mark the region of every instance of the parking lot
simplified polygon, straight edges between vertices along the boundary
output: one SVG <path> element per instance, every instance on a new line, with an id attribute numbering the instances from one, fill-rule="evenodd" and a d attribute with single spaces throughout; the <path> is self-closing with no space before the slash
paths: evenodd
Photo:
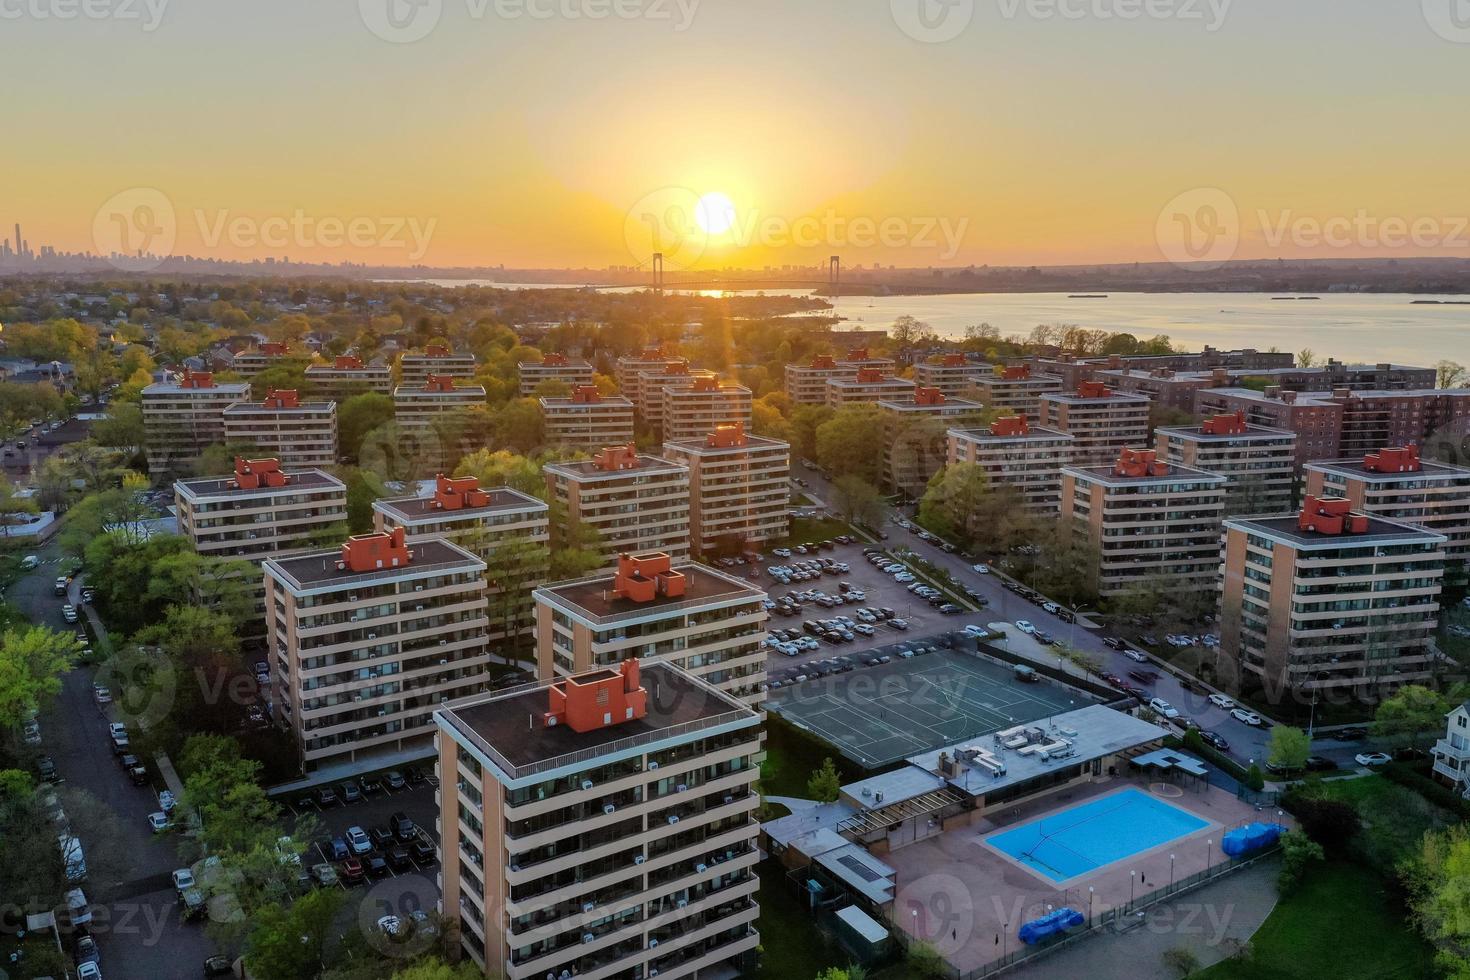
<path id="1" fill-rule="evenodd" d="M 904 639 L 963 628 L 967 622 L 976 622 L 982 617 L 968 608 L 948 615 L 890 575 L 868 560 L 863 549 L 874 550 L 876 545 L 855 541 L 788 557 L 769 553 L 760 568 L 760 580 L 772 604 L 768 625 L 774 641 L 769 648 L 768 672 L 772 677 L 826 658 L 861 654 Z M 770 575 L 769 568 L 797 569 L 803 564 L 832 563 L 801 581 L 796 575 L 786 582 Z M 820 620 L 835 629 L 822 628 Z"/>
<path id="2" fill-rule="evenodd" d="M 368 792 L 362 792 L 363 780 L 351 780 L 358 794 L 350 799 L 344 781 L 331 784 L 333 800 L 323 803 L 318 790 L 304 791 L 279 801 L 291 818 L 310 818 L 295 824 L 292 829 L 314 827 L 302 864 L 309 870 L 322 863 L 330 864 L 336 873 L 338 887 L 350 888 L 367 881 L 423 876 L 433 879 L 437 861 L 433 852 L 437 845 L 435 792 L 438 781 L 429 768 L 420 765 L 421 775 L 410 781 L 408 767 L 398 772 L 405 777 L 405 786 L 396 789 L 389 785 L 384 772 L 366 777 Z M 400 812 L 413 822 L 414 834 L 408 838 L 395 837 L 390 822 L 392 817 Z M 351 828 L 361 828 L 372 845 L 355 855 L 348 835 Z M 357 875 L 346 858 L 357 857 L 362 866 L 360 879 L 349 881 Z"/>

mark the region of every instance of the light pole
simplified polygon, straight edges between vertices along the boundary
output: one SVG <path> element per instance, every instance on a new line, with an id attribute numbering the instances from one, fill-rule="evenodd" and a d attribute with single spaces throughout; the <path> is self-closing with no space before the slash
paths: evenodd
<path id="1" fill-rule="evenodd" d="M 1135 890 L 1137 873 L 1136 870 L 1130 870 L 1130 911 L 1135 899 L 1136 889 Z"/>
<path id="2" fill-rule="evenodd" d="M 1079 605 L 1071 611 L 1073 617 L 1070 626 L 1070 633 L 1069 644 L 1074 650 L 1076 647 L 1076 641 L 1077 622 L 1083 611 L 1089 609 L 1084 605 Z"/>
<path id="3" fill-rule="evenodd" d="M 1008 956 L 1009 923 L 1004 921 L 1003 926 L 1002 938 L 1003 950 L 1003 959 Z"/>
<path id="4" fill-rule="evenodd" d="M 1170 856 L 1170 864 L 1171 870 L 1170 885 L 1171 891 L 1175 882 L 1175 854 L 1171 853 Z"/>
<path id="5" fill-rule="evenodd" d="M 1212 867 L 1213 845 L 1213 839 L 1207 839 L 1207 873 Z"/>
<path id="6" fill-rule="evenodd" d="M 1088 887 L 1089 899 L 1088 926 L 1091 928 L 1093 924 L 1093 915 L 1094 889 L 1093 885 Z"/>

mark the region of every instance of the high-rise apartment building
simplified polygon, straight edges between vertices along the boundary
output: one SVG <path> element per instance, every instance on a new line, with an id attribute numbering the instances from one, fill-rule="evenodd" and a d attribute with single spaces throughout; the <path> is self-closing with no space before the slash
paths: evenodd
<path id="1" fill-rule="evenodd" d="M 869 368 L 886 377 L 894 375 L 895 363 L 892 359 L 871 357 L 867 348 L 855 348 L 848 351 L 847 356 L 839 360 L 829 355 L 817 355 L 807 365 L 787 364 L 784 370 L 786 392 L 794 404 L 826 404 L 828 398 L 827 381 L 835 379 L 853 380 L 861 368 Z"/>
<path id="2" fill-rule="evenodd" d="M 1295 485 L 1296 434 L 1290 431 L 1250 425 L 1241 411 L 1212 417 L 1197 426 L 1161 427 L 1155 431 L 1156 449 L 1160 458 L 1169 463 L 1193 467 L 1227 477 L 1226 516 L 1280 513 L 1290 510 L 1294 499 Z"/>
<path id="3" fill-rule="evenodd" d="M 429 751 L 434 711 L 446 702 L 481 692 L 489 681 L 484 561 L 443 539 L 426 539 L 410 549 L 403 528 L 391 532 L 350 537 L 338 550 L 269 558 L 264 562 L 268 637 L 277 721 L 295 734 L 302 766 L 308 771 L 326 764 L 353 764 L 368 770 L 415 751 Z"/>
<path id="4" fill-rule="evenodd" d="M 297 391 L 272 389 L 260 403 L 241 401 L 224 410 L 225 442 L 253 446 L 263 456 L 278 458 L 286 469 L 302 469 L 334 466 L 338 460 L 338 439 L 336 403 L 331 401 L 302 401 Z"/>
<path id="5" fill-rule="evenodd" d="M 717 383 L 717 377 L 713 372 L 688 368 L 685 364 L 673 364 L 665 369 L 640 372 L 638 384 L 639 398 L 636 403 L 640 416 L 656 429 L 663 425 L 664 394 L 670 390 L 690 387 L 699 382 Z"/>
<path id="6" fill-rule="evenodd" d="M 576 582 L 559 583 L 537 590 L 538 677 L 546 679 L 577 674 L 591 669 L 613 667 L 629 657 L 640 657 L 645 663 L 665 660 L 753 707 L 764 701 L 766 620 L 764 590 L 701 564 L 673 561 L 667 554 L 621 554 L 614 568 Z"/>
<path id="7" fill-rule="evenodd" d="M 539 401 L 544 421 L 544 438 L 547 443 L 591 450 L 614 445 L 623 445 L 633 441 L 635 432 L 634 405 L 628 398 L 621 396 L 602 396 L 594 385 L 580 385 L 574 389 L 569 397 L 541 397 Z"/>
<path id="8" fill-rule="evenodd" d="M 1236 671 L 1238 683 L 1279 697 L 1282 691 L 1343 690 L 1373 698 L 1402 683 L 1421 683 L 1431 677 L 1444 567 L 1444 536 L 1415 526 L 1352 512 L 1349 501 L 1308 496 L 1299 514 L 1226 520 L 1220 624 L 1220 656 Z"/>
<path id="9" fill-rule="evenodd" d="M 703 438 L 668 441 L 664 445 L 664 456 L 689 470 L 690 536 L 692 550 L 701 555 L 763 548 L 766 543 L 786 538 L 790 524 L 790 445 L 786 442 L 747 434 L 742 423 L 718 427 Z"/>
<path id="10" fill-rule="evenodd" d="M 971 424 L 979 421 L 983 408 L 978 402 L 948 397 L 936 388 L 915 387 L 909 399 L 879 401 L 883 446 L 882 484 L 887 490 L 916 498 L 922 495 L 929 481 L 946 463 L 948 446 L 946 434 L 950 427 Z"/>
<path id="11" fill-rule="evenodd" d="M 597 532 L 599 550 L 610 565 L 623 553 L 662 552 L 682 560 L 689 555 L 690 484 L 688 467 L 655 456 L 639 454 L 633 445 L 606 447 L 590 460 L 546 464 L 543 468 L 552 500 L 560 505 L 557 520 L 564 522 L 562 539 L 575 539 L 574 525 L 584 525 Z"/>
<path id="12" fill-rule="evenodd" d="M 147 441 L 148 470 L 156 477 L 165 473 L 179 473 L 189 470 L 207 447 L 225 442 L 224 412 L 231 405 L 250 398 L 251 390 L 248 382 L 217 383 L 211 373 L 185 370 L 180 378 L 147 385 L 141 393 L 141 407 Z"/>
<path id="13" fill-rule="evenodd" d="M 256 349 L 236 354 L 231 363 L 233 371 L 247 380 L 279 363 L 284 359 L 291 356 L 295 353 L 287 343 L 279 342 L 266 342 L 258 345 Z"/>
<path id="14" fill-rule="evenodd" d="M 354 395 L 369 392 L 391 394 L 393 388 L 392 373 L 388 366 L 379 362 L 365 365 L 359 357 L 346 355 L 335 357 L 331 364 L 312 364 L 305 369 L 305 378 L 311 389 L 323 397 L 336 401 L 344 400 Z"/>
<path id="15" fill-rule="evenodd" d="M 448 347 L 441 345 L 427 345 L 422 352 L 410 352 L 402 354 L 399 362 L 400 384 L 409 387 L 426 385 L 432 376 L 460 379 L 474 378 L 477 367 L 477 360 L 474 354 L 456 354 Z"/>
<path id="16" fill-rule="evenodd" d="M 594 383 L 594 366 L 587 361 L 570 359 L 564 354 L 554 352 L 545 354 L 540 362 L 524 361 L 518 363 L 519 392 L 522 397 L 534 395 L 539 385 L 547 381 L 564 383 L 571 389 Z"/>
<path id="17" fill-rule="evenodd" d="M 1062 468 L 1061 517 L 1083 533 L 1097 551 L 1096 586 L 1101 597 L 1115 597 L 1135 587 L 1164 581 L 1170 591 L 1213 592 L 1218 582 L 1220 538 L 1227 478 L 1200 470 L 1159 461 L 1154 450 L 1124 450 L 1112 466 L 1071 466 Z"/>
<path id="18" fill-rule="evenodd" d="M 1042 425 L 1074 436 L 1074 459 L 1080 464 L 1104 465 L 1116 459 L 1125 449 L 1147 445 L 1150 423 L 1150 400 L 1144 396 L 1117 393 L 1101 383 L 1090 381 L 1080 384 L 1075 393 L 1050 393 L 1040 396 Z"/>
<path id="19" fill-rule="evenodd" d="M 988 427 L 951 429 L 947 431 L 948 465 L 968 463 L 980 466 L 986 473 L 992 486 L 1013 488 L 1019 493 L 1027 509 L 1040 514 L 1057 514 L 1060 508 L 1062 467 L 1072 464 L 1073 437 L 1065 433 L 1030 425 L 1024 414 L 999 418 Z"/>
<path id="20" fill-rule="evenodd" d="M 1041 419 L 1040 399 L 1044 395 L 1063 391 L 1063 380 L 1055 375 L 1033 374 L 1030 364 L 1001 367 L 997 366 L 990 375 L 980 375 L 975 382 L 978 400 L 987 408 L 1023 416 L 1032 424 L 1038 424 Z"/>
<path id="21" fill-rule="evenodd" d="M 666 374 L 678 367 L 688 368 L 688 359 L 675 355 L 668 355 L 660 348 L 649 348 L 637 354 L 620 357 L 615 364 L 615 375 L 620 394 L 630 399 L 641 413 L 643 409 L 641 378 L 642 373 Z"/>
<path id="22" fill-rule="evenodd" d="M 721 382 L 713 377 L 698 377 L 688 387 L 668 387 L 662 393 L 661 432 L 665 441 L 700 438 L 720 426 L 751 424 L 753 395 L 750 389 L 737 383 Z"/>
<path id="23" fill-rule="evenodd" d="M 441 914 L 458 922 L 457 936 L 467 956 L 488 976 L 517 980 L 570 977 L 619 979 L 736 976 L 752 969 L 757 944 L 757 780 L 763 748 L 759 714 L 671 665 L 629 659 L 527 688 L 455 702 L 436 713 L 438 737 Z"/>
<path id="24" fill-rule="evenodd" d="M 913 381 L 884 374 L 878 367 L 858 368 L 855 376 L 829 379 L 827 383 L 827 404 L 834 409 L 845 405 L 863 403 L 876 403 L 883 400 L 899 400 L 912 399 L 917 386 Z"/>
<path id="25" fill-rule="evenodd" d="M 403 528 L 410 548 L 432 538 L 442 538 L 456 544 L 487 563 L 486 604 L 489 621 L 487 639 L 493 642 L 534 632 L 531 591 L 546 582 L 549 564 L 548 505 L 539 499 L 507 487 L 481 488 L 476 477 L 448 478 L 440 474 L 431 495 L 378 500 L 373 503 L 376 530 L 383 533 Z"/>
<path id="26" fill-rule="evenodd" d="M 914 365 L 914 380 L 918 386 L 935 388 L 947 396 L 958 396 L 974 388 L 979 380 L 993 376 L 992 365 L 983 362 L 969 360 L 964 354 L 947 354 L 930 358 Z"/>
<path id="27" fill-rule="evenodd" d="M 454 378 L 431 374 L 423 385 L 401 385 L 394 389 L 394 417 L 399 428 L 404 431 L 423 434 L 431 431 L 435 423 L 447 415 L 466 409 L 486 405 L 486 389 L 479 385 L 456 385 Z"/>

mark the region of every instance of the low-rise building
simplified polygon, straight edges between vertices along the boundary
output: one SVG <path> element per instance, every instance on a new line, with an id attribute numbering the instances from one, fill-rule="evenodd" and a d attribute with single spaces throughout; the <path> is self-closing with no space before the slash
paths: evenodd
<path id="1" fill-rule="evenodd" d="M 301 401 L 297 391 L 272 389 L 260 403 L 240 401 L 224 410 L 225 442 L 252 446 L 264 456 L 277 458 L 287 470 L 334 466 L 338 460 L 338 437 L 336 403 L 331 401 Z"/>
<path id="2" fill-rule="evenodd" d="M 543 414 L 545 442 L 552 445 L 562 445 L 590 450 L 613 445 L 623 445 L 633 441 L 635 428 L 634 405 L 628 398 L 621 396 L 602 396 L 594 385 L 580 385 L 574 389 L 569 397 L 540 397 L 539 402 Z"/>
<path id="3" fill-rule="evenodd" d="M 584 525 L 597 533 L 597 547 L 610 565 L 623 553 L 662 552 L 682 560 L 689 555 L 690 484 L 688 468 L 655 456 L 639 454 L 632 444 L 605 448 L 589 460 L 545 464 L 550 498 L 559 504 L 560 540 L 575 539 L 575 525 Z"/>
<path id="4" fill-rule="evenodd" d="M 395 421 L 401 430 L 420 434 L 430 432 L 436 421 L 448 414 L 486 404 L 486 389 L 479 385 L 456 385 L 454 378 L 448 376 L 430 375 L 423 385 L 399 385 L 394 391 Z"/>
<path id="5" fill-rule="evenodd" d="M 1146 396 L 1119 393 L 1098 382 L 1088 381 L 1079 385 L 1075 393 L 1051 393 L 1040 396 L 1042 425 L 1074 436 L 1074 459 L 1080 464 L 1103 465 L 1115 459 L 1126 449 L 1147 445 L 1150 425 L 1150 401 Z"/>
<path id="6" fill-rule="evenodd" d="M 703 438 L 665 441 L 664 457 L 688 467 L 690 492 L 690 538 L 693 551 L 701 555 L 763 548 L 767 543 L 787 537 L 790 521 L 790 446 L 787 442 L 746 434 L 743 423 L 718 427 Z"/>
<path id="7" fill-rule="evenodd" d="M 986 472 L 992 486 L 1013 488 L 1020 496 L 1028 510 L 1041 514 L 1057 514 L 1060 508 L 1062 467 L 1072 464 L 1073 436 L 1058 431 L 1030 425 L 1024 414 L 999 418 L 988 427 L 951 429 L 947 432 L 949 465 L 968 463 L 978 465 Z"/>
<path id="8" fill-rule="evenodd" d="M 305 369 L 305 378 L 312 390 L 324 397 L 336 401 L 341 401 L 354 395 L 369 392 L 391 394 L 393 388 L 392 373 L 388 366 L 379 362 L 365 365 L 358 356 L 337 356 L 331 364 L 312 364 Z"/>
<path id="9" fill-rule="evenodd" d="M 972 361 L 962 354 L 946 354 L 920 362 L 914 367 L 914 381 L 921 387 L 935 388 L 947 396 L 958 396 L 974 388 L 979 380 L 993 376 L 993 367 L 985 362 Z"/>
<path id="10" fill-rule="evenodd" d="M 1214 592 L 1218 582 L 1221 523 L 1223 518 L 1226 477 L 1161 461 L 1153 450 L 1127 450 L 1110 466 L 1071 466 L 1062 468 L 1061 517 L 1083 532 L 1097 552 L 1095 579 L 1099 596 L 1113 597 L 1152 582 L 1166 581 L 1170 591 Z"/>
<path id="11" fill-rule="evenodd" d="M 736 425 L 748 426 L 751 422 L 753 395 L 750 389 L 737 383 L 721 382 L 712 376 L 695 378 L 687 387 L 674 386 L 665 388 L 662 394 L 661 433 L 665 441 L 701 438 L 721 426 Z"/>
<path id="12" fill-rule="evenodd" d="M 1349 501 L 1308 496 L 1299 514 L 1226 519 L 1220 623 L 1220 653 L 1242 684 L 1278 696 L 1284 691 L 1342 690 L 1371 699 L 1402 683 L 1421 683 L 1432 676 L 1444 565 L 1444 536 L 1415 526 L 1352 512 Z"/>
<path id="13" fill-rule="evenodd" d="M 1457 706 L 1446 715 L 1446 735 L 1437 741 L 1433 748 L 1433 774 L 1435 778 L 1463 794 L 1470 786 L 1470 701 Z"/>
<path id="14" fill-rule="evenodd" d="M 570 389 L 593 384 L 595 371 L 592 364 L 584 360 L 573 360 L 560 353 L 547 353 L 540 362 L 523 361 L 518 364 L 520 396 L 534 396 L 539 385 L 547 381 L 564 383 Z"/>
<path id="15" fill-rule="evenodd" d="M 929 481 L 946 463 L 948 445 L 946 435 L 949 428 L 978 422 L 984 407 L 977 402 L 948 397 L 936 388 L 915 387 L 909 399 L 879 401 L 884 449 L 883 486 L 890 491 L 917 498 L 922 495 Z"/>
<path id="16" fill-rule="evenodd" d="M 990 409 L 1023 416 L 1032 424 L 1038 424 L 1041 420 L 1040 398 L 1044 395 L 1063 391 L 1063 379 L 1054 375 L 1033 373 L 1029 364 L 1001 367 L 997 366 L 990 375 L 980 375 L 975 381 L 977 400 Z"/>
<path id="17" fill-rule="evenodd" d="M 1470 560 L 1470 468 L 1422 460 L 1418 446 L 1385 448 L 1357 459 L 1312 463 L 1304 467 L 1305 493 L 1314 496 L 1346 499 L 1353 511 L 1417 526 L 1446 536 L 1444 550 L 1454 578 L 1463 577 L 1463 565 Z"/>
<path id="18" fill-rule="evenodd" d="M 614 666 L 634 655 L 646 662 L 669 662 L 747 704 L 757 706 L 764 701 L 766 620 L 764 590 L 701 564 L 675 561 L 666 554 L 621 554 L 613 568 L 577 582 L 559 583 L 537 590 L 538 676 L 544 680 Z"/>
<path id="19" fill-rule="evenodd" d="M 270 663 L 277 721 L 295 734 L 304 771 L 328 764 L 369 769 L 431 747 L 434 711 L 446 702 L 482 692 L 490 680 L 483 560 L 443 539 L 425 539 L 410 550 L 403 528 L 391 532 L 350 537 L 338 550 L 270 558 L 264 563 Z"/>
<path id="20" fill-rule="evenodd" d="M 486 563 L 486 602 L 489 619 L 488 640 L 494 642 L 534 632 L 532 591 L 546 582 L 549 565 L 548 505 L 539 499 L 507 487 L 481 488 L 476 477 L 449 478 L 438 475 L 432 496 L 381 499 L 373 503 L 376 530 L 385 533 L 401 527 L 411 548 L 431 538 L 442 538 L 460 546 Z"/>
<path id="21" fill-rule="evenodd" d="M 472 378 L 476 374 L 477 360 L 474 354 L 456 354 L 448 347 L 441 345 L 428 345 L 421 353 L 403 353 L 399 360 L 400 384 L 409 387 L 426 385 L 432 376 L 460 379 Z"/>
<path id="22" fill-rule="evenodd" d="M 571 977 L 599 978 L 733 976 L 751 971 L 757 944 L 757 780 L 762 752 L 761 715 L 670 664 L 629 659 L 532 686 L 452 703 L 436 713 L 439 790 L 440 913 L 459 924 L 455 933 L 464 952 L 486 975 L 514 980 Z"/>
<path id="23" fill-rule="evenodd" d="M 827 404 L 834 409 L 850 404 L 875 403 L 884 400 L 897 400 L 912 399 L 917 385 L 912 381 L 887 375 L 877 368 L 865 367 L 858 369 L 855 376 L 829 379 L 827 383 Z"/>
<path id="24" fill-rule="evenodd" d="M 247 382 L 217 383 L 211 373 L 185 370 L 180 378 L 147 385 L 141 393 L 141 408 L 147 442 L 147 457 L 150 474 L 156 477 L 168 473 L 180 473 L 189 470 L 207 447 L 225 442 L 224 413 L 229 406 L 250 398 L 251 388 Z"/>
<path id="25" fill-rule="evenodd" d="M 1155 431 L 1156 449 L 1160 458 L 1169 463 L 1193 467 L 1227 477 L 1226 515 L 1282 513 L 1291 509 L 1294 498 L 1297 435 L 1293 432 L 1248 424 L 1243 411 L 1229 414 L 1211 417 L 1198 426 L 1160 427 Z"/>

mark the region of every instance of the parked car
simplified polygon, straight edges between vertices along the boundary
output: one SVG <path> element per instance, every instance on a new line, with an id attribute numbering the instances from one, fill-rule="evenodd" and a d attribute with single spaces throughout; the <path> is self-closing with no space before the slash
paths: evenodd
<path id="1" fill-rule="evenodd" d="M 1219 708 L 1226 710 L 1234 709 L 1237 705 L 1233 699 L 1223 694 L 1216 693 L 1208 696 L 1209 703 Z"/>
<path id="2" fill-rule="evenodd" d="M 230 960 L 224 956 L 214 955 L 204 961 L 203 970 L 205 978 L 233 976 L 233 968 Z"/>
<path id="3" fill-rule="evenodd" d="M 977 563 L 972 566 L 972 570 L 978 574 L 985 575 L 989 574 L 990 570 L 988 565 L 984 563 Z"/>
<path id="4" fill-rule="evenodd" d="M 156 834 L 167 831 L 172 826 L 167 814 L 158 811 L 150 814 L 147 819 L 152 832 Z"/>
<path id="5" fill-rule="evenodd" d="M 322 862 L 313 866 L 311 870 L 312 877 L 321 887 L 328 887 L 337 883 L 338 877 L 336 870 L 330 863 Z"/>
<path id="6" fill-rule="evenodd" d="M 170 874 L 176 891 L 181 894 L 185 891 L 196 886 L 196 882 L 195 877 L 189 868 L 181 868 L 175 870 Z"/>
<path id="7" fill-rule="evenodd" d="M 359 802 L 362 798 L 361 790 L 357 784 L 349 781 L 341 784 L 340 789 L 341 795 L 344 803 L 349 804 Z"/>
<path id="8" fill-rule="evenodd" d="M 365 872 L 363 863 L 358 857 L 348 857 L 341 864 L 340 877 L 345 883 L 354 884 L 363 880 Z"/>
<path id="9" fill-rule="evenodd" d="M 1180 715 L 1179 711 L 1175 708 L 1167 701 L 1161 698 L 1155 697 L 1149 701 L 1148 705 L 1152 710 L 1166 718 L 1173 719 L 1177 719 Z"/>
<path id="10" fill-rule="evenodd" d="M 1235 708 L 1230 712 L 1231 716 L 1242 723 L 1254 727 L 1262 726 L 1263 722 L 1260 716 L 1253 712 L 1243 708 Z"/>
<path id="11" fill-rule="evenodd" d="M 345 836 L 348 846 L 354 855 L 364 855 L 372 851 L 373 847 L 372 840 L 363 828 L 359 826 L 353 826 L 348 828 Z"/>
<path id="12" fill-rule="evenodd" d="M 1125 650 L 1127 646 L 1126 642 L 1120 638 L 1111 636 L 1106 636 L 1101 639 L 1104 645 L 1112 649 L 1119 651 Z"/>
<path id="13" fill-rule="evenodd" d="M 1148 659 L 1146 655 L 1134 649 L 1130 648 L 1123 651 L 1125 657 L 1138 663 L 1147 663 Z"/>
<path id="14" fill-rule="evenodd" d="M 1386 753 L 1382 752 L 1373 752 L 1369 753 L 1361 753 L 1355 756 L 1355 761 L 1358 765 L 1366 767 L 1374 767 L 1384 765 L 1392 761 L 1390 756 Z"/>
<path id="15" fill-rule="evenodd" d="M 1220 751 L 1225 751 L 1229 749 L 1229 744 L 1227 740 L 1216 733 L 1206 730 L 1202 730 L 1199 734 L 1203 742 Z"/>
<path id="16" fill-rule="evenodd" d="M 1018 630 L 1027 635 L 1034 635 L 1036 631 L 1035 625 L 1025 620 L 1018 620 L 1015 624 Z"/>
<path id="17" fill-rule="evenodd" d="M 329 786 L 322 786 L 317 789 L 316 794 L 316 801 L 317 805 L 324 808 L 328 806 L 338 804 L 338 799 L 335 790 Z"/>

